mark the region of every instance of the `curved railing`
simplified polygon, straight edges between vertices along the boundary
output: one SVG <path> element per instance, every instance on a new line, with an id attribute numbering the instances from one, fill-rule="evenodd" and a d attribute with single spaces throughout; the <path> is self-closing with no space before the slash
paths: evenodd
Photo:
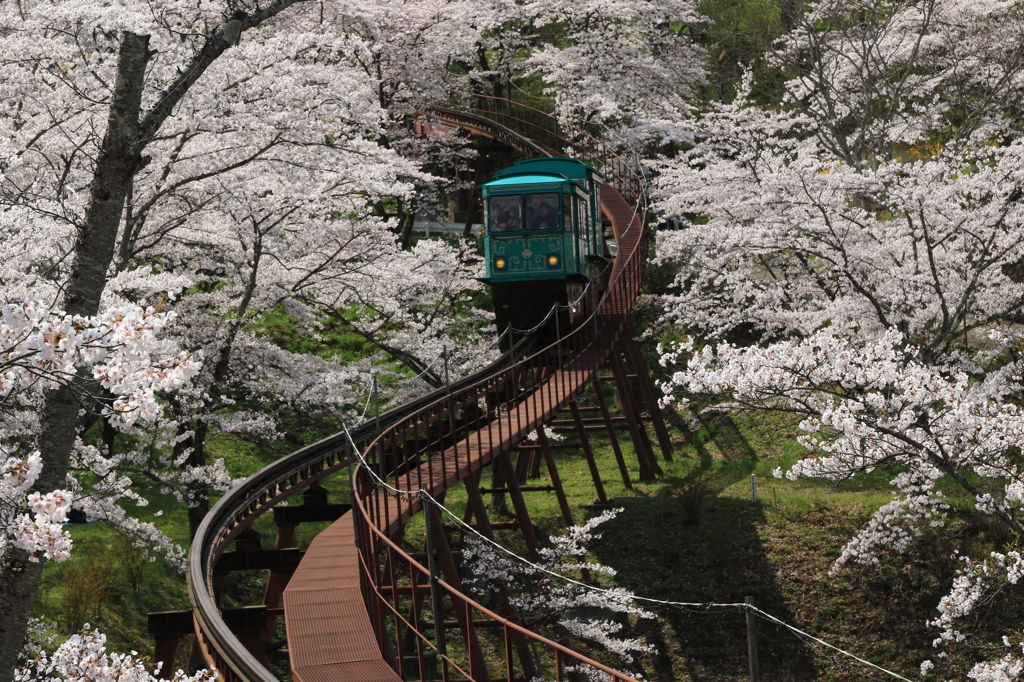
<path id="1" fill-rule="evenodd" d="M 572 157 L 596 168 L 604 174 L 607 181 L 619 191 L 628 203 L 646 208 L 645 186 L 640 176 L 618 153 L 583 129 L 561 122 L 552 115 L 522 103 L 487 95 L 465 92 L 452 92 L 450 106 L 445 107 L 434 105 L 429 108 L 447 121 L 466 122 L 471 128 L 474 121 L 484 121 L 504 133 L 498 137 L 528 153 L 540 155 L 551 153 Z"/>
<path id="2" fill-rule="evenodd" d="M 346 433 L 339 433 L 305 447 L 265 467 L 225 494 L 208 513 L 198 528 L 188 552 L 187 589 L 192 606 L 196 636 L 204 658 L 219 671 L 225 682 L 246 681 L 276 682 L 277 678 L 254 657 L 225 623 L 215 597 L 214 572 L 216 562 L 228 547 L 258 518 L 281 502 L 348 466 L 353 460 L 351 442 L 364 445 L 375 434 L 378 426 L 384 427 L 432 402 L 436 396 L 435 392 L 384 413 L 373 423 L 367 423 L 353 430 L 350 441 Z M 508 366 L 513 354 L 531 347 L 532 339 L 523 339 L 515 346 L 515 350 L 502 356 L 494 365 L 452 384 L 452 389 L 472 383 L 499 367 Z"/>
<path id="3" fill-rule="evenodd" d="M 382 415 L 378 424 L 367 424 L 351 435 L 373 475 L 360 463 L 352 473 L 353 501 L 361 564 L 364 600 L 385 658 L 403 679 L 409 672 L 406 658 L 393 652 L 402 650 L 403 639 L 414 638 L 421 672 L 424 654 L 439 644 L 424 634 L 415 594 L 429 570 L 393 541 L 393 534 L 422 507 L 416 499 L 397 500 L 382 494 L 376 484 L 380 475 L 397 489 L 426 490 L 435 496 L 499 456 L 548 421 L 583 389 L 609 357 L 618 338 L 626 331 L 626 317 L 640 288 L 647 247 L 645 197 L 642 180 L 614 152 L 584 132 L 562 126 L 539 110 L 481 95 L 456 94 L 456 99 L 472 100 L 465 110 L 435 106 L 431 115 L 451 124 L 484 127 L 492 137 L 512 138 L 519 149 L 535 154 L 559 153 L 587 160 L 606 176 L 610 186 L 602 193 L 602 206 L 615 225 L 618 250 L 603 296 L 581 301 L 587 316 L 574 330 L 536 353 L 517 343 L 500 361 L 476 374 Z M 274 682 L 277 678 L 252 655 L 224 623 L 215 598 L 214 575 L 215 564 L 229 545 L 263 513 L 330 474 L 352 466 L 351 442 L 342 433 L 301 449 L 267 467 L 227 493 L 202 521 L 189 552 L 188 591 L 192 602 L 197 644 L 208 662 L 217 667 L 224 681 L 247 680 Z M 618 679 L 631 679 L 529 630 L 512 617 L 502 617 L 465 596 L 448 581 L 434 581 L 450 601 L 463 633 L 463 646 L 453 641 L 442 645 L 438 655 L 446 680 L 449 668 L 470 679 L 490 679 L 489 665 L 502 654 L 491 651 L 485 660 L 473 630 L 478 619 L 503 632 L 505 678 L 529 678 L 549 660 L 559 681 L 567 663 L 591 665 Z M 413 594 L 413 608 L 403 613 L 398 594 Z M 517 651 L 521 674 L 515 673 L 512 651 Z M 528 120 L 540 114 L 541 125 Z"/>
<path id="4" fill-rule="evenodd" d="M 520 626 L 512 609 L 508 618 L 498 616 L 446 581 L 441 581 L 393 540 L 408 520 L 425 506 L 420 490 L 434 497 L 506 454 L 530 433 L 542 427 L 575 398 L 608 360 L 626 326 L 626 316 L 639 290 L 646 253 L 643 185 L 617 155 L 603 148 L 585 155 L 579 151 L 580 139 L 599 146 L 598 141 L 579 134 L 572 141 L 547 130 L 543 145 L 548 148 L 569 147 L 573 155 L 588 159 L 607 176 L 613 187 L 622 187 L 641 203 L 631 206 L 618 196 L 628 215 L 620 216 L 616 234 L 620 249 L 607 291 L 585 321 L 547 347 L 477 381 L 445 393 L 415 413 L 394 422 L 368 444 L 354 478 L 354 507 L 363 581 L 363 592 L 382 652 L 408 650 L 410 634 L 415 640 L 419 659 L 427 650 L 440 660 L 444 679 L 450 668 L 469 679 L 491 680 L 494 661 L 504 648 L 503 673 L 528 680 L 534 678 L 546 659 L 560 680 L 566 665 L 595 667 L 615 679 L 632 679 Z M 399 593 L 409 594 L 428 582 L 442 585 L 461 633 L 453 656 L 443 627 L 429 639 L 418 625 L 422 620 L 415 596 L 400 604 Z M 502 639 L 489 667 L 474 624 L 477 620 L 502 629 Z M 395 655 L 390 662 L 403 679 L 409 674 L 407 658 Z M 437 109 L 438 116 L 458 122 L 471 114 Z M 513 111 L 504 120 L 522 126 L 526 122 Z M 604 203 L 614 205 L 616 190 L 606 189 Z M 515 669 L 512 651 L 518 649 L 518 674 Z M 493 98 L 475 98 L 493 104 Z"/>

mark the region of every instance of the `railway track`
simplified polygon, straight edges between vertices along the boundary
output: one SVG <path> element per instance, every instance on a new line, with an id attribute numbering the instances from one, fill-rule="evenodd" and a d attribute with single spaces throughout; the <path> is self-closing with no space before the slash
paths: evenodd
<path id="1" fill-rule="evenodd" d="M 520 479 L 546 466 L 565 522 L 573 523 L 554 459 L 541 427 L 571 409 L 598 498 L 606 498 L 575 399 L 609 366 L 623 396 L 622 405 L 643 477 L 659 470 L 634 387 L 642 394 L 662 455 L 670 459 L 669 436 L 657 413 L 654 392 L 637 351 L 628 315 L 640 288 L 647 251 L 646 202 L 642 180 L 615 153 L 581 131 L 564 129 L 543 113 L 506 100 L 467 94 L 460 105 L 433 108 L 431 125 L 455 127 L 502 140 L 529 155 L 565 154 L 591 163 L 607 177 L 601 196 L 602 213 L 610 220 L 618 248 L 611 269 L 580 303 L 584 319 L 574 330 L 542 349 L 534 338 L 521 339 L 491 367 L 389 412 L 349 434 L 341 433 L 304 448 L 268 466 L 225 495 L 206 516 L 189 550 L 188 587 L 194 636 L 191 665 L 215 665 L 223 682 L 276 682 L 271 660 L 288 656 L 295 681 L 439 679 L 493 680 L 572 679 L 565 669 L 591 665 L 617 680 L 632 679 L 528 629 L 512 609 L 486 607 L 462 593 L 458 569 L 437 508 L 423 503 L 422 490 L 440 501 L 451 486 L 464 484 L 468 497 L 468 522 L 489 538 L 497 527 L 517 526 L 531 555 L 536 559 L 538 547 Z M 269 570 L 263 605 L 232 610 L 221 605 L 225 573 L 245 569 Z M 487 466 L 500 467 L 517 520 L 496 524 L 488 518 L 479 479 Z M 158 637 L 158 660 L 172 658 L 183 628 L 169 616 L 151 613 L 151 629 Z M 328 504 L 320 481 L 345 470 L 353 490 L 351 505 Z M 303 553 L 290 547 L 297 523 L 338 519 Z M 423 512 L 430 551 L 412 554 L 401 547 L 407 522 Z M 274 549 L 262 549 L 253 521 L 271 512 L 278 529 Z M 600 405 L 626 486 L 631 484 L 603 399 Z M 284 615 L 288 641 L 273 642 L 276 619 Z M 539 445 L 524 446 L 515 462 L 512 454 L 532 431 L 540 433 Z M 297 495 L 302 505 L 281 505 Z"/>

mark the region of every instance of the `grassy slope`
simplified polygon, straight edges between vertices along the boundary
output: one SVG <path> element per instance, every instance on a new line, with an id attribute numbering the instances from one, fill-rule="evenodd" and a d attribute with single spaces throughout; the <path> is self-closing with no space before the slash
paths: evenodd
<path id="1" fill-rule="evenodd" d="M 930 644 L 937 631 L 925 626 L 953 578 L 955 547 L 976 554 L 989 549 L 996 532 L 970 513 L 963 498 L 946 529 L 927 530 L 905 556 L 883 556 L 878 566 L 853 566 L 829 573 L 843 546 L 889 496 L 888 474 L 879 473 L 856 484 L 836 488 L 818 481 L 775 479 L 770 472 L 804 453 L 788 429 L 765 417 L 709 415 L 692 435 L 674 429 L 675 462 L 662 462 L 663 481 L 623 488 L 606 436 L 592 436 L 610 503 L 626 511 L 604 526 L 602 538 L 595 543 L 595 559 L 618 570 L 617 583 L 645 597 L 678 602 L 737 603 L 752 595 L 763 610 L 813 635 L 907 677 L 917 678 L 919 663 L 936 655 Z M 641 621 L 636 628 L 660 653 L 642 662 L 647 680 L 748 680 L 744 613 L 734 609 L 662 609 L 656 621 Z M 804 641 L 774 624 L 758 621 L 761 680 L 846 680 L 879 672 Z M 573 500 L 577 521 L 587 515 L 583 505 L 596 501 L 584 459 L 572 451 L 558 453 L 560 472 Z M 533 520 L 544 536 L 560 527 L 554 494 L 532 493 Z M 990 614 L 992 630 L 1017 628 L 1020 612 L 1010 605 Z M 446 506 L 461 514 L 465 495 L 458 489 L 449 493 Z M 964 671 L 982 652 L 955 661 L 951 671 Z M 759 501 L 750 500 L 750 474 L 757 476 Z M 517 537 L 506 533 L 503 543 L 522 547 Z M 625 433 L 619 435 L 629 460 L 632 450 Z M 695 481 L 704 481 L 704 494 L 695 493 Z M 633 481 L 638 477 L 637 467 L 631 463 Z"/>

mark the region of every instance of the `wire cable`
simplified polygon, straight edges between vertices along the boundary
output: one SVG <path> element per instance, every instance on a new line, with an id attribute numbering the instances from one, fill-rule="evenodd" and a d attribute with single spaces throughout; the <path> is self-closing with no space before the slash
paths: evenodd
<path id="1" fill-rule="evenodd" d="M 853 659 L 903 682 L 911 682 L 907 678 L 868 661 L 793 626 L 753 605 L 742 603 L 713 603 L 679 602 L 632 595 L 630 601 L 642 602 L 649 605 L 681 608 L 688 610 L 700 609 L 699 613 L 710 613 L 709 609 L 749 611 L 762 618 L 805 638 Z M 446 508 L 425 491 L 420 491 L 421 499 L 427 499 L 466 531 L 514 560 L 551 577 L 600 594 L 614 602 L 622 604 L 623 595 L 595 586 L 590 585 L 540 566 L 491 540 L 471 527 L 458 516 Z"/>
<path id="2" fill-rule="evenodd" d="M 627 606 L 632 602 L 641 602 L 648 605 L 675 608 L 689 612 L 706 614 L 733 610 L 751 612 L 759 617 L 791 632 L 859 662 L 903 682 L 912 682 L 906 678 L 825 641 L 795 627 L 757 607 L 746 603 L 680 602 L 633 595 L 628 596 L 607 589 L 587 584 L 539 565 L 484 536 L 437 500 L 426 489 L 412 490 L 402 490 L 391 485 L 379 476 L 365 459 L 355 443 L 347 426 L 342 425 L 353 452 L 376 487 L 390 497 L 412 502 L 418 500 L 423 504 L 429 502 L 459 526 L 461 530 L 492 547 L 510 559 L 552 578 L 601 595 L 614 602 Z"/>
<path id="3" fill-rule="evenodd" d="M 628 597 L 618 592 L 587 584 L 534 563 L 484 536 L 439 502 L 424 489 L 413 491 L 396 488 L 380 477 L 365 459 L 345 425 L 344 430 L 355 455 L 375 486 L 388 496 L 412 502 L 418 500 L 423 504 L 431 503 L 465 532 L 492 547 L 505 556 L 553 579 L 600 594 L 614 602 L 625 605 L 629 602 L 641 602 L 648 605 L 674 608 L 693 613 L 722 613 L 732 611 L 746 611 L 787 630 L 799 637 L 832 650 L 903 682 L 911 682 L 907 678 L 868 661 L 791 625 L 755 606 L 744 603 L 679 602 L 632 595 Z M 530 329 L 520 330 L 509 325 L 487 349 L 499 342 L 506 333 L 529 335 L 541 329 L 558 309 L 574 309 L 584 298 L 595 281 L 605 273 L 613 263 L 609 262 L 598 276 L 590 278 L 579 297 L 571 304 L 554 304 L 540 323 Z M 642 191 L 637 197 L 629 225 L 639 214 Z M 827 657 L 837 664 L 867 679 L 876 679 L 853 670 L 833 658 Z M 422 376 L 437 363 L 436 359 L 416 377 Z M 637 179 L 642 182 L 645 178 L 638 174 Z"/>

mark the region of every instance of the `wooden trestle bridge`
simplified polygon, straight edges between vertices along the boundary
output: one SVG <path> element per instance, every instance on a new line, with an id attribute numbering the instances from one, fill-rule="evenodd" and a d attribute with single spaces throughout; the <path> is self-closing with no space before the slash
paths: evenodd
<path id="1" fill-rule="evenodd" d="M 538 559 L 538 545 L 525 496 L 539 488 L 556 493 L 565 524 L 575 523 L 543 428 L 567 411 L 572 417 L 559 420 L 576 428 L 599 501 L 607 499 L 587 436 L 588 430 L 607 429 L 625 487 L 632 483 L 615 432 L 623 423 L 610 417 L 599 383 L 610 379 L 617 384 L 625 422 L 644 479 L 659 473 L 654 444 L 643 422 L 651 421 L 660 454 L 670 460 L 670 443 L 628 316 L 640 287 L 647 253 L 646 196 L 640 177 L 609 149 L 581 131 L 563 128 L 553 118 L 516 102 L 474 95 L 460 108 L 436 107 L 430 122 L 494 138 L 532 156 L 564 154 L 594 165 L 607 179 L 601 193 L 602 212 L 611 222 L 618 251 L 603 280 L 581 302 L 584 321 L 547 348 L 524 338 L 487 369 L 386 413 L 347 436 L 344 432 L 310 445 L 270 465 L 227 493 L 205 518 L 189 551 L 188 581 L 192 611 L 150 614 L 150 629 L 157 641 L 156 659 L 167 661 L 166 674 L 182 636 L 194 633 L 190 666 L 215 666 L 223 682 L 276 682 L 271 661 L 288 659 L 295 682 L 431 680 L 489 680 L 575 679 L 565 668 L 591 665 L 618 680 L 632 679 L 526 628 L 513 608 L 490 610 L 462 592 L 456 560 L 437 509 L 414 496 L 390 496 L 377 485 L 376 475 L 398 490 L 423 491 L 442 501 L 446 490 L 462 482 L 468 495 L 466 521 L 487 538 L 500 528 L 518 528 L 531 558 Z M 262 605 L 222 609 L 225 575 L 240 570 L 268 571 Z M 406 552 L 401 544 L 407 522 L 423 511 L 432 552 Z M 339 471 L 349 475 L 353 492 L 351 504 L 329 503 L 321 480 Z M 515 510 L 515 521 L 491 522 L 483 494 L 506 492 Z M 333 521 L 304 552 L 291 546 L 298 523 Z M 269 511 L 278 530 L 273 547 L 263 548 L 253 522 Z M 599 417 L 584 419 L 574 400 L 591 384 L 595 389 Z M 501 467 L 504 488 L 481 488 L 481 474 L 487 466 Z M 546 467 L 551 485 L 524 485 Z M 286 641 L 274 641 L 280 616 L 284 616 Z M 537 442 L 523 443 L 535 431 Z M 350 442 L 362 451 L 357 459 Z"/>

